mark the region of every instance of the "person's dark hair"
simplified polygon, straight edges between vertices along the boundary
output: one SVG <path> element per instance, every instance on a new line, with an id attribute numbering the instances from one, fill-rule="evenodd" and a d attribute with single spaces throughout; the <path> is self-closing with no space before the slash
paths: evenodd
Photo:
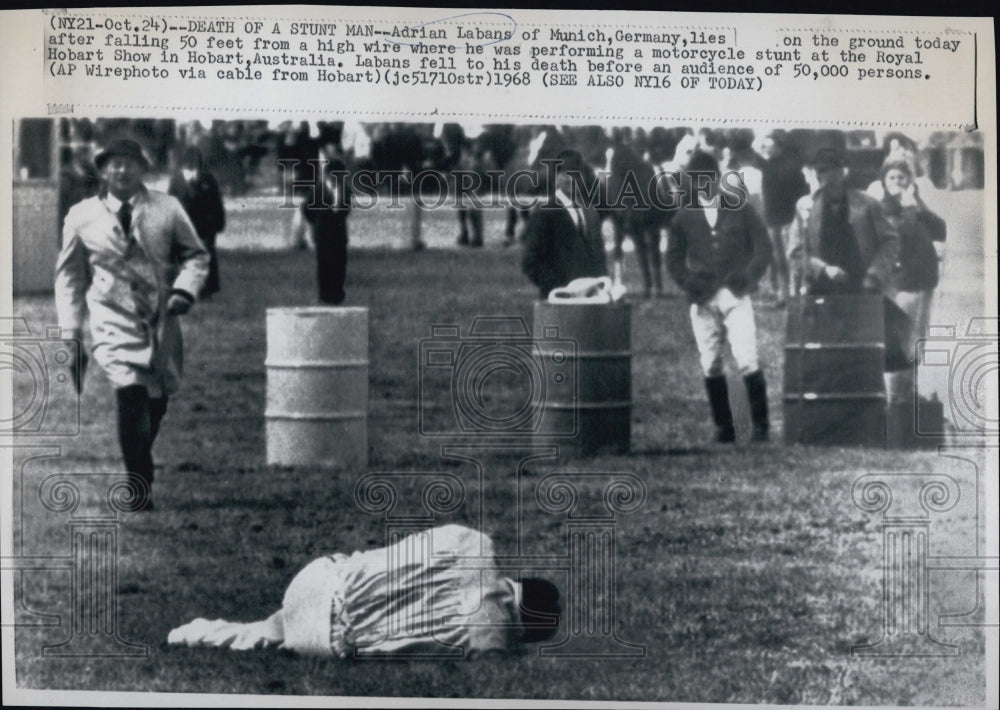
<path id="1" fill-rule="evenodd" d="M 558 631 L 561 610 L 559 589 L 549 581 L 539 578 L 524 578 L 521 582 L 522 589 L 520 615 L 524 633 L 522 638 L 525 643 L 535 643 L 551 639 Z"/>
<path id="2" fill-rule="evenodd" d="M 700 173 L 714 173 L 717 177 L 720 170 L 719 162 L 711 152 L 698 150 L 690 158 L 686 169 L 689 173 L 693 172 Z"/>
<path id="3" fill-rule="evenodd" d="M 912 167 L 904 160 L 895 159 L 897 160 L 889 160 L 884 163 L 880 171 L 880 179 L 884 187 L 886 175 L 892 170 L 898 170 L 908 176 L 908 178 L 912 181 L 914 177 Z"/>

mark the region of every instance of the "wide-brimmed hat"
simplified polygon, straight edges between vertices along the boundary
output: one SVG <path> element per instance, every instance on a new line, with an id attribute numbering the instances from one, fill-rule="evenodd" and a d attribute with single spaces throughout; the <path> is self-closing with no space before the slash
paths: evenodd
<path id="1" fill-rule="evenodd" d="M 840 168 L 844 167 L 844 157 L 841 151 L 837 149 L 828 147 L 824 147 L 817 151 L 812 162 L 812 166 L 817 172 L 826 169 Z"/>
<path id="2" fill-rule="evenodd" d="M 113 157 L 121 157 L 132 158 L 141 164 L 144 169 L 148 169 L 150 164 L 143 151 L 141 146 L 137 142 L 126 139 L 119 139 L 113 141 L 102 151 L 95 156 L 94 163 L 98 170 L 102 170 L 107 162 Z"/>

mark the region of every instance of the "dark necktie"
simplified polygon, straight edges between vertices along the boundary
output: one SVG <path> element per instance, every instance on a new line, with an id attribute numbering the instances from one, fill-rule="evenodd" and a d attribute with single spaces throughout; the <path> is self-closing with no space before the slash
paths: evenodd
<path id="1" fill-rule="evenodd" d="M 118 212 L 118 216 L 121 227 L 127 239 L 129 239 L 132 220 L 132 205 L 128 202 L 123 202 Z"/>

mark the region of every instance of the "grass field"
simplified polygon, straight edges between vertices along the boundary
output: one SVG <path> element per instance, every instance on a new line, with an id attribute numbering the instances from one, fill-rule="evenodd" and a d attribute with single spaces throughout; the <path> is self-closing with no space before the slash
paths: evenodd
<path id="1" fill-rule="evenodd" d="M 468 501 L 453 514 L 437 519 L 480 526 L 494 537 L 499 553 L 559 553 L 565 546 L 566 517 L 540 511 L 517 491 L 532 488 L 547 471 L 633 473 L 646 484 L 645 504 L 616 520 L 614 626 L 618 639 L 646 647 L 642 658 L 542 658 L 534 653 L 475 661 L 348 662 L 302 659 L 278 652 L 235 653 L 211 649 L 168 648 L 167 631 L 195 617 L 259 620 L 279 607 L 285 586 L 304 564 L 323 553 L 373 547 L 384 540 L 383 519 L 358 509 L 353 490 L 362 471 L 265 466 L 265 308 L 314 303 L 314 266 L 310 252 L 222 253 L 223 291 L 185 318 L 187 379 L 170 406 L 155 452 L 158 464 L 153 514 L 123 516 L 118 532 L 117 613 L 121 639 L 147 646 L 148 654 L 137 658 L 50 658 L 41 649 L 67 638 L 72 596 L 69 572 L 25 571 L 18 596 L 16 678 L 21 688 L 175 692 L 491 698 L 554 698 L 806 704 L 923 705 L 982 704 L 985 697 L 982 629 L 937 626 L 938 615 L 974 610 L 979 590 L 973 572 L 932 573 L 929 604 L 933 637 L 956 645 L 957 656 L 871 659 L 851 656 L 851 645 L 878 640 L 882 633 L 882 536 L 879 517 L 854 505 L 851 485 L 864 473 L 947 473 L 964 492 L 955 508 L 931 518 L 930 548 L 934 554 L 973 554 L 979 530 L 975 465 L 934 453 L 794 447 L 780 444 L 784 314 L 762 298 L 756 315 L 775 428 L 772 444 L 723 448 L 709 443 L 711 429 L 686 308 L 678 295 L 635 306 L 633 316 L 633 441 L 630 455 L 540 462 L 518 475 L 516 455 L 485 455 L 481 480 L 474 466 L 440 459 L 440 442 L 418 435 L 417 345 L 435 323 L 469 324 L 478 314 L 530 317 L 534 290 L 519 273 L 520 249 L 499 247 L 499 214 L 489 214 L 488 248 L 471 252 L 442 248 L 455 238 L 451 215 L 436 212 L 425 219 L 431 250 L 351 249 L 346 304 L 370 308 L 370 472 L 449 472 L 465 483 Z M 81 432 L 75 437 L 22 440 L 15 456 L 15 549 L 32 556 L 67 555 L 71 517 L 42 509 L 37 492 L 45 477 L 55 472 L 112 473 L 119 469 L 111 390 L 98 368 L 92 368 L 82 399 Z M 952 218 L 959 277 L 982 261 L 977 220 Z M 244 220 L 233 210 L 227 244 L 239 243 L 241 231 L 280 234 L 288 213 L 258 210 Z M 351 220 L 355 248 L 402 229 L 403 224 L 361 212 Z M 943 284 L 940 304 L 953 315 L 981 311 L 981 295 L 955 281 Z M 38 329 L 55 321 L 50 297 L 17 299 L 16 311 Z M 106 480 L 83 482 L 79 516 L 99 514 Z M 590 487 L 580 505 L 596 511 L 601 488 Z M 54 402 L 47 416 L 67 419 L 71 403 Z M 62 615 L 62 627 L 38 627 L 42 613 Z M 419 501 L 403 496 L 397 514 L 420 512 Z M 964 215 L 981 213 L 982 204 L 965 195 Z M 46 452 L 58 445 L 59 458 L 28 460 Z M 605 653 L 616 646 L 605 638 L 594 650 Z M 637 270 L 629 259 L 630 286 Z"/>

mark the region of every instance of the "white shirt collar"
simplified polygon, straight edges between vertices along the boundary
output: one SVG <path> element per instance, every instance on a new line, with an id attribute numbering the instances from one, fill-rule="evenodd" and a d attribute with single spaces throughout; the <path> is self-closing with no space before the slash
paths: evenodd
<path id="1" fill-rule="evenodd" d="M 707 203 L 706 204 L 699 195 L 699 205 L 710 227 L 714 229 L 717 224 L 719 216 L 719 196 Z"/>
<path id="2" fill-rule="evenodd" d="M 120 210 L 123 203 L 111 193 L 107 192 L 104 199 L 106 204 L 112 212 L 116 213 Z M 128 201 L 134 209 L 138 193 L 132 196 Z"/>
<path id="3" fill-rule="evenodd" d="M 567 210 L 576 229 L 581 230 L 585 228 L 583 222 L 584 218 L 582 208 L 574 204 L 571 198 L 562 191 L 557 189 L 555 195 L 557 202 Z"/>

